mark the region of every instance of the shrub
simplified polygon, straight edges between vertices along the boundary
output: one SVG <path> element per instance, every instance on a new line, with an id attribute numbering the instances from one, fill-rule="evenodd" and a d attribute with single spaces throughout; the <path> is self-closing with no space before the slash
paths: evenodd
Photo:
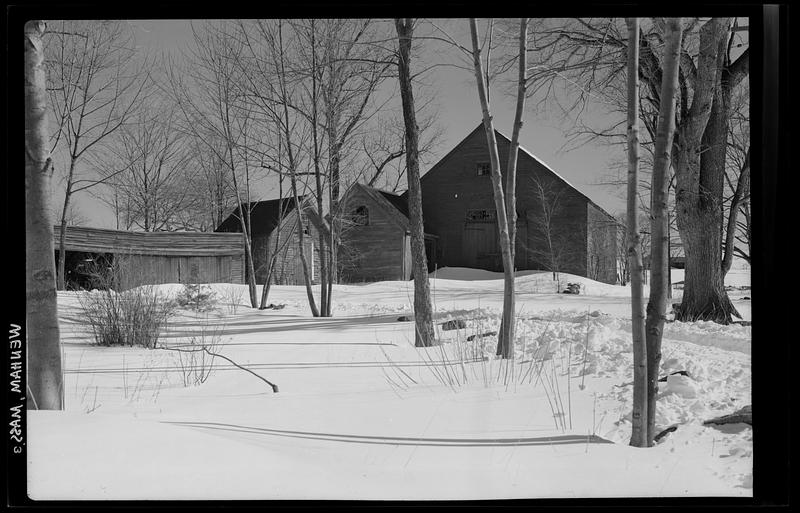
<path id="1" fill-rule="evenodd" d="M 81 308 L 87 323 L 90 327 L 96 344 L 104 346 L 138 346 L 148 348 L 155 348 L 162 329 L 174 310 L 174 305 L 152 285 L 144 285 L 117 293 L 112 287 L 115 283 L 122 283 L 120 266 L 116 264 L 106 268 L 93 270 L 93 279 L 102 289 L 84 293 L 79 296 Z"/>

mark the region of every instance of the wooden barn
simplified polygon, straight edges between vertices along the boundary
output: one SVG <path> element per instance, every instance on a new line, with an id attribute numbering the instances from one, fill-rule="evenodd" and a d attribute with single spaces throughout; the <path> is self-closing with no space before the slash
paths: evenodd
<path id="1" fill-rule="evenodd" d="M 516 186 L 517 228 L 515 264 L 518 270 L 553 269 L 587 277 L 606 283 L 617 283 L 617 224 L 613 217 L 567 182 L 552 169 L 530 152 L 520 147 L 518 155 L 517 182 Z M 438 267 L 453 266 L 477 268 L 495 271 L 502 271 L 496 213 L 490 174 L 489 153 L 484 127 L 481 123 L 421 178 L 425 230 L 439 237 L 437 251 L 430 257 Z M 510 139 L 495 129 L 501 166 L 506 164 L 510 148 Z"/>
<path id="2" fill-rule="evenodd" d="M 343 282 L 362 282 L 392 280 L 407 280 L 411 278 L 411 258 L 409 224 L 407 201 L 405 197 L 365 185 L 356 183 L 347 190 L 340 202 L 342 211 L 338 255 L 339 269 Z M 436 236 L 426 234 L 426 248 L 435 252 Z"/>
<path id="3" fill-rule="evenodd" d="M 245 208 L 249 210 L 252 236 L 252 249 L 256 282 L 262 284 L 266 282 L 271 255 L 277 251 L 278 255 L 275 266 L 272 283 L 282 285 L 300 285 L 305 284 L 301 260 L 299 256 L 299 235 L 298 228 L 300 224 L 293 198 L 286 198 L 279 200 L 268 200 L 248 203 Z M 319 283 L 319 236 L 320 230 L 327 234 L 327 227 L 308 198 L 301 198 L 302 226 L 304 237 L 304 251 L 313 283 Z M 241 233 L 240 209 L 236 208 L 217 228 L 216 232 Z"/>
<path id="4" fill-rule="evenodd" d="M 215 233 L 189 232 L 133 232 L 83 227 L 69 227 L 66 232 L 66 280 L 68 289 L 90 288 L 98 285 L 94 276 L 100 271 L 116 263 L 116 271 L 113 286 L 121 290 L 145 284 L 182 283 L 244 283 L 242 235 Z M 57 258 L 60 236 L 60 226 L 54 226 L 54 240 Z"/>
<path id="5" fill-rule="evenodd" d="M 609 283 L 617 282 L 617 224 L 613 217 L 576 189 L 530 152 L 520 147 L 518 156 L 516 270 L 558 270 Z M 502 271 L 497 218 L 490 175 L 489 154 L 484 128 L 480 125 L 421 177 L 426 246 L 430 270 L 439 267 L 463 267 Z M 342 237 L 346 252 L 348 244 L 353 255 L 348 262 L 344 254 L 340 259 L 349 263 L 349 281 L 370 281 L 390 279 L 408 279 L 410 275 L 410 259 L 408 241 L 407 193 L 397 196 L 358 184 L 346 194 L 348 227 Z M 510 147 L 510 140 L 496 130 L 500 162 L 505 165 Z"/>

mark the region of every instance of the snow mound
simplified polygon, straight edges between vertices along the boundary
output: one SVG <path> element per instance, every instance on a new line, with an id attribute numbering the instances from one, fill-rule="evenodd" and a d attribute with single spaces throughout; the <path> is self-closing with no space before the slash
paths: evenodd
<path id="1" fill-rule="evenodd" d="M 492 280 L 501 280 L 505 277 L 503 272 L 496 272 L 480 269 L 460 267 L 443 267 L 429 274 L 431 278 L 447 280 L 475 281 Z M 526 276 L 539 273 L 547 273 L 547 271 L 531 270 L 519 271 L 515 273 L 516 277 Z"/>
<path id="2" fill-rule="evenodd" d="M 580 295 L 590 295 L 614 297 L 630 297 L 630 288 L 625 286 L 612 285 L 596 281 L 585 277 L 563 272 L 558 274 L 558 279 L 554 280 L 551 271 L 531 270 L 515 272 L 517 293 L 540 293 L 549 294 L 560 293 L 566 288 L 568 283 L 579 283 L 581 288 Z M 438 281 L 443 281 L 444 287 L 448 286 L 448 282 L 475 281 L 496 282 L 484 284 L 488 286 L 502 288 L 503 273 L 462 267 L 444 267 L 428 275 Z"/>

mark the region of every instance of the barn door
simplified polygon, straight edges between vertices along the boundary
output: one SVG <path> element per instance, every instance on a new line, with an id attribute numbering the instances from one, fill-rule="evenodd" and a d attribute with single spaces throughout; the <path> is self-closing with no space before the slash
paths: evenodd
<path id="1" fill-rule="evenodd" d="M 463 255 L 467 267 L 496 271 L 502 271 L 497 229 L 495 222 L 466 222 L 464 226 L 463 247 Z"/>

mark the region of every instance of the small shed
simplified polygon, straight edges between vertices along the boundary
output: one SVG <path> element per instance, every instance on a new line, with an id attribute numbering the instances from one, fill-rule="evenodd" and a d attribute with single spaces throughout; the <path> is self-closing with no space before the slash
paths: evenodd
<path id="1" fill-rule="evenodd" d="M 242 209 L 237 208 L 217 227 L 216 232 L 241 233 L 241 212 L 249 211 L 251 227 L 252 249 L 256 282 L 262 284 L 266 282 L 271 256 L 277 252 L 277 257 L 271 283 L 282 285 L 301 285 L 305 283 L 300 255 L 299 228 L 302 223 L 304 252 L 309 268 L 311 283 L 318 283 L 320 276 L 319 234 L 322 233 L 326 240 L 329 232 L 325 222 L 321 219 L 309 198 L 302 196 L 299 200 L 301 207 L 301 216 L 298 216 L 294 198 L 288 198 L 260 201 L 244 204 Z"/>
<path id="2" fill-rule="evenodd" d="M 116 264 L 115 286 L 122 290 L 145 284 L 182 283 L 243 283 L 244 274 L 243 269 L 244 255 L 241 235 L 233 234 L 196 232 L 133 232 L 107 229 L 74 226 L 67 229 L 65 244 L 66 262 L 65 269 L 68 288 L 88 288 L 92 286 L 91 273 L 97 271 L 97 263 L 107 267 Z M 60 226 L 54 226 L 55 253 L 57 258 L 60 238 Z"/>
<path id="3" fill-rule="evenodd" d="M 340 234 L 340 243 L 338 251 L 339 268 L 344 282 L 366 282 L 388 280 L 407 280 L 411 278 L 412 270 L 408 206 L 406 197 L 357 183 L 349 188 L 341 199 Z M 436 237 L 426 234 L 426 252 L 430 255 L 435 254 Z"/>

